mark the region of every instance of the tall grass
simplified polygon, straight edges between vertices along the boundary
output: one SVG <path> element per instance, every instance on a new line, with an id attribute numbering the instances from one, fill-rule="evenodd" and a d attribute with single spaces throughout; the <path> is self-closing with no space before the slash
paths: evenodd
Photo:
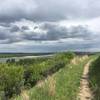
<path id="1" fill-rule="evenodd" d="M 29 100 L 76 100 L 77 94 L 79 89 L 80 81 L 84 66 L 88 61 L 89 60 L 88 58 L 83 60 L 84 59 L 76 58 L 75 62 L 77 63 L 72 63 L 68 65 L 69 64 L 65 65 L 66 66 L 62 69 L 61 69 L 52 76 L 49 76 L 44 82 L 40 82 L 37 86 L 33 87 L 30 91 L 28 91 L 27 95 L 29 98 Z M 23 97 L 22 96 L 18 96 L 15 100 L 23 100 Z"/>
<path id="2" fill-rule="evenodd" d="M 90 78 L 90 85 L 92 89 L 94 96 L 94 100 L 100 100 L 100 57 L 99 57 L 91 64 L 90 69 L 90 74 L 89 72 Z"/>

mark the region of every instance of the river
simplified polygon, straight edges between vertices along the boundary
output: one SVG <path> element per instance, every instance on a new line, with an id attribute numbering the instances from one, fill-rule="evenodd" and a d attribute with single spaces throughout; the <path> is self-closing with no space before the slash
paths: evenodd
<path id="1" fill-rule="evenodd" d="M 4 63 L 9 59 L 15 59 L 15 61 L 19 61 L 21 59 L 30 59 L 35 58 L 48 57 L 52 57 L 54 55 L 41 55 L 39 56 L 28 56 L 16 57 L 12 57 L 0 58 L 0 63 Z"/>

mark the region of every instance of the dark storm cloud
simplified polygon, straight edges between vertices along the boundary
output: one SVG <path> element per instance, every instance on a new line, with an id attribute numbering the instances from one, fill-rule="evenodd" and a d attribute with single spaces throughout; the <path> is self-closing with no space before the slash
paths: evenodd
<path id="1" fill-rule="evenodd" d="M 35 4 L 34 0 L 0 0 L 0 21 L 3 22 L 10 22 L 22 19 L 23 18 L 24 18 L 28 19 L 32 17 L 35 9 L 36 8 L 36 4 Z"/>
<path id="2" fill-rule="evenodd" d="M 0 22 L 10 22 L 22 19 L 23 18 L 28 19 L 34 21 L 57 21 L 65 19 L 77 19 L 86 18 L 84 19 L 99 17 L 100 15 L 100 11 L 99 13 L 100 7 L 100 0 L 69 0 L 38 0 L 0 0 Z"/>
<path id="3" fill-rule="evenodd" d="M 38 29 L 36 28 L 37 29 L 32 28 L 35 29 L 33 30 L 30 30 L 28 26 L 22 26 L 20 29 L 19 26 L 15 25 L 10 25 L 10 27 L 6 27 L 0 28 L 0 40 L 7 40 L 6 43 L 8 42 L 9 43 L 15 43 L 26 40 L 33 41 L 59 41 L 60 39 L 77 38 L 85 40 L 93 40 L 91 39 L 95 38 L 92 32 L 89 30 L 84 26 L 79 26 L 73 27 L 75 26 L 68 28 L 53 24 L 46 23 L 44 24 L 40 27 L 38 27 L 40 29 L 45 30 L 46 32 L 44 35 L 43 31 L 38 32 L 34 31 L 35 30 Z M 5 41 L 4 42 L 5 44 Z"/>
<path id="4" fill-rule="evenodd" d="M 8 23 L 1 23 L 0 21 L 0 26 L 5 27 L 10 27 L 10 24 Z"/>
<path id="5" fill-rule="evenodd" d="M 18 26 L 9 26 L 3 27 L 5 26 L 1 27 L 0 28 L 0 44 L 8 44 L 20 41 L 20 37 L 19 37 L 13 32 L 18 32 L 19 30 L 20 29 L 16 28 Z"/>
<path id="6" fill-rule="evenodd" d="M 0 28 L 0 40 L 5 40 L 9 38 L 9 32 L 7 30 Z"/>
<path id="7" fill-rule="evenodd" d="M 9 38 L 8 34 L 1 31 L 0 32 L 0 40 L 4 40 L 8 38 Z"/>
<path id="8" fill-rule="evenodd" d="M 17 26 L 15 25 L 11 27 L 10 31 L 12 32 L 16 32 L 20 31 L 20 28 Z"/>
<path id="9" fill-rule="evenodd" d="M 24 30 L 29 30 L 29 27 L 27 26 L 22 26 L 21 29 Z"/>
<path id="10" fill-rule="evenodd" d="M 58 26 L 59 25 L 46 24 L 44 24 L 43 29 L 47 30 L 47 32 L 46 36 L 47 40 L 58 40 L 58 39 L 66 37 L 68 32 L 66 31 L 68 31 L 67 28 Z"/>
<path id="11" fill-rule="evenodd" d="M 78 25 L 80 26 L 74 26 L 70 28 L 69 27 L 68 33 L 70 34 L 67 34 L 68 37 L 73 38 L 78 38 L 89 39 L 93 39 L 94 37 L 92 36 L 94 36 L 92 31 L 90 30 L 85 26 Z"/>
<path id="12" fill-rule="evenodd" d="M 69 28 L 63 27 L 56 25 L 48 24 L 44 24 L 43 28 L 46 30 L 47 30 L 47 34 L 46 37 L 47 35 L 47 40 L 58 40 L 64 38 L 79 38 L 88 39 L 92 39 L 93 37 L 93 33 L 84 26 L 78 25 L 80 26 L 74 26 Z"/>
<path id="13" fill-rule="evenodd" d="M 34 29 L 38 29 L 38 26 L 35 26 Z"/>

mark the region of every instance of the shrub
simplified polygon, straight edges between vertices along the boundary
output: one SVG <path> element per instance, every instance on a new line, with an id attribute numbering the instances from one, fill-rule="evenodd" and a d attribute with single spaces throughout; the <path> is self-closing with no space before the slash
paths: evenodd
<path id="1" fill-rule="evenodd" d="M 41 75 L 40 74 L 41 70 L 39 64 L 35 64 L 26 68 L 24 73 L 25 85 L 30 85 L 31 86 L 35 85 L 38 80 L 41 79 Z"/>
<path id="2" fill-rule="evenodd" d="M 23 67 L 10 66 L 10 67 L 6 64 L 0 64 L 0 91 L 4 92 L 5 97 L 10 97 L 14 94 L 19 94 L 21 90 L 21 86 L 22 87 L 24 82 L 23 78 L 23 74 L 24 72 Z"/>

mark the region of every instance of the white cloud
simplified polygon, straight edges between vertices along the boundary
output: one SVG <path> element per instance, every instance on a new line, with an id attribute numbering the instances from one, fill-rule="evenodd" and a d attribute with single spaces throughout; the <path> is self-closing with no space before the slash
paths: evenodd
<path id="1" fill-rule="evenodd" d="M 97 48 L 94 46 L 100 43 L 100 39 L 99 41 L 100 35 L 100 27 L 99 29 L 100 23 L 100 0 L 57 0 L 7 0 L 0 0 L 0 46 L 1 44 L 0 50 L 7 50 L 9 49 L 16 50 L 17 46 L 19 49 L 17 50 L 25 50 L 29 48 L 31 52 L 31 50 L 35 49 L 35 51 L 41 50 L 42 51 L 46 49 L 43 48 L 48 48 L 45 50 L 49 50 L 53 51 L 60 50 L 70 49 L 74 49 L 75 50 L 78 48 L 85 50 L 85 49 L 92 50 Z M 100 46 L 98 45 L 98 49 Z"/>

